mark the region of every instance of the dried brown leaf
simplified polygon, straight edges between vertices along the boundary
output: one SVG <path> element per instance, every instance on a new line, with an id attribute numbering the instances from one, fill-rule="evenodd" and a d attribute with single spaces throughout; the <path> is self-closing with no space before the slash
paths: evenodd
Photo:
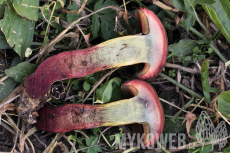
<path id="1" fill-rule="evenodd" d="M 176 26 L 178 26 L 180 21 L 180 19 L 177 13 L 175 17 Z"/>
<path id="2" fill-rule="evenodd" d="M 196 139 L 196 138 L 190 135 L 190 129 L 193 121 L 195 120 L 196 116 L 197 115 L 190 113 L 192 112 L 187 112 L 187 113 L 184 120 L 183 120 L 182 124 L 186 121 L 187 121 L 186 124 L 186 129 L 188 136 L 192 139 Z"/>

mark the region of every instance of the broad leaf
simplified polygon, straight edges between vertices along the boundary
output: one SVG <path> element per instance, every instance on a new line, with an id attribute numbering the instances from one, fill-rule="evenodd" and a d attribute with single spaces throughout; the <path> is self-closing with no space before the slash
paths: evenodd
<path id="1" fill-rule="evenodd" d="M 10 94 L 10 93 L 14 88 L 17 84 L 17 82 L 15 82 L 13 78 L 8 78 L 3 82 L 5 85 L 0 84 L 0 103 L 3 99 L 4 101 L 4 98 Z"/>
<path id="2" fill-rule="evenodd" d="M 0 97 L 0 102 L 5 99 L 5 97 L 9 95 L 12 90 L 13 92 L 14 87 L 18 84 L 17 83 L 13 78 L 9 78 L 4 81 L 3 82 L 5 85 L 0 84 L 0 94 L 1 92 Z M 15 57 L 17 58 L 14 58 L 10 66 L 11 67 L 15 66 L 20 62 L 20 58 L 19 57 Z"/>
<path id="3" fill-rule="evenodd" d="M 208 78 L 209 76 L 209 70 L 208 72 L 209 66 L 209 62 L 207 58 L 202 64 L 201 71 L 201 76 L 203 91 L 203 93 L 205 97 L 205 101 L 209 103 L 211 103 L 210 97 L 209 93 L 211 92 L 216 93 L 214 92 L 218 92 L 220 91 L 219 89 L 210 87 Z"/>
<path id="4" fill-rule="evenodd" d="M 228 118 L 229 121 L 230 119 L 230 108 L 229 110 L 230 106 L 230 100 L 229 102 L 230 96 L 230 91 L 227 91 L 223 93 L 218 96 L 218 109 L 224 116 Z"/>
<path id="5" fill-rule="evenodd" d="M 98 36 L 98 32 L 100 31 L 101 28 L 101 32 L 104 39 L 107 40 L 116 37 L 116 34 L 113 29 L 114 29 L 115 23 L 116 12 L 114 10 L 110 9 L 106 9 L 98 13 L 99 15 L 99 16 L 96 14 L 92 16 L 92 19 L 93 23 L 91 27 L 91 30 L 94 38 Z M 96 11 L 102 8 L 113 5 L 116 5 L 116 3 L 112 1 L 108 0 L 100 0 L 95 4 L 94 9 L 94 11 Z"/>
<path id="6" fill-rule="evenodd" d="M 188 17 L 186 18 L 185 25 L 186 31 L 188 32 L 190 28 L 194 25 L 195 21 L 195 17 L 191 14 L 188 14 Z"/>
<path id="7" fill-rule="evenodd" d="M 83 87 L 85 91 L 89 91 L 90 87 L 90 85 L 86 80 L 83 85 Z"/>
<path id="8" fill-rule="evenodd" d="M 220 29 L 222 33 L 228 41 L 230 44 L 230 4 L 229 0 L 216 0 L 216 2 L 208 6 L 204 5 L 202 5 L 208 15 L 212 20 L 216 26 Z"/>
<path id="9" fill-rule="evenodd" d="M 215 3 L 215 0 L 185 0 L 188 1 L 191 6 L 193 7 L 197 4 L 201 4 L 208 5 Z"/>
<path id="10" fill-rule="evenodd" d="M 210 5 L 216 1 L 213 0 L 185 0 L 184 2 L 186 11 L 190 14 L 194 16 L 194 18 L 196 18 L 195 11 L 194 13 L 195 9 L 195 5 L 197 4 Z"/>
<path id="11" fill-rule="evenodd" d="M 107 82 L 98 89 L 96 90 L 96 94 L 97 98 L 105 103 L 110 102 L 111 100 L 115 100 L 113 101 L 120 99 L 122 95 L 121 96 L 121 91 L 120 87 L 121 83 L 122 80 L 119 78 L 116 77 L 112 79 Z"/>
<path id="12" fill-rule="evenodd" d="M 7 49 L 11 48 L 7 42 L 5 37 L 3 33 L 2 32 L 1 30 L 0 33 L 0 49 Z"/>
<path id="13" fill-rule="evenodd" d="M 183 57 L 190 53 L 192 53 L 194 48 L 197 47 L 196 41 L 194 40 L 187 39 L 183 39 L 181 40 L 176 44 L 171 45 L 168 47 L 168 51 L 169 51 L 173 52 L 169 55 L 169 57 L 173 57 L 175 56 L 179 57 L 179 59 L 185 58 Z"/>
<path id="14" fill-rule="evenodd" d="M 5 9 L 4 5 L 1 5 L 0 3 L 0 18 L 2 18 L 4 14 L 5 10 Z"/>
<path id="15" fill-rule="evenodd" d="M 11 47 L 14 47 L 14 50 L 18 53 L 22 60 L 25 56 L 25 54 L 26 48 L 30 47 L 33 39 L 35 22 L 24 18 L 17 14 L 11 4 L 8 4 L 6 7 L 5 15 L 4 17 L 0 22 L 1 29 L 5 36 L 7 40 L 7 41 Z"/>
<path id="16" fill-rule="evenodd" d="M 37 65 L 26 62 L 22 62 L 24 63 L 21 63 L 16 66 L 5 70 L 5 73 L 9 76 L 14 78 L 14 80 L 20 83 L 22 83 L 26 77 L 33 73 L 36 70 L 37 66 Z"/>
<path id="17" fill-rule="evenodd" d="M 0 0 L 0 4 L 2 4 L 6 1 L 8 0 Z"/>
<path id="18" fill-rule="evenodd" d="M 18 14 L 28 19 L 36 21 L 38 20 L 39 1 L 37 0 L 13 0 L 13 4 L 14 8 Z"/>
<path id="19" fill-rule="evenodd" d="M 81 17 L 81 14 L 68 13 L 66 16 L 67 18 L 68 23 L 71 23 Z M 68 8 L 70 11 L 78 11 L 79 9 L 76 3 L 73 3 L 69 5 Z"/>
<path id="20" fill-rule="evenodd" d="M 181 11 L 186 12 L 184 1 L 185 0 L 172 0 L 173 5 L 178 9 Z"/>
<path id="21" fill-rule="evenodd" d="M 92 18 L 92 24 L 91 28 L 92 34 L 94 38 L 98 37 L 98 33 L 100 30 L 100 24 L 99 17 L 97 15 L 93 15 Z"/>
<path id="22" fill-rule="evenodd" d="M 169 140 L 169 134 L 172 133 L 178 133 L 186 128 L 185 124 L 182 124 L 182 121 L 177 121 L 179 120 L 174 121 L 173 118 L 171 119 L 166 118 L 165 121 L 163 132 L 164 134 L 163 133 L 164 139 L 165 141 L 163 142 L 167 143 Z M 163 141 L 161 140 L 160 140 L 161 142 Z"/>
<path id="23" fill-rule="evenodd" d="M 66 0 L 57 0 L 57 1 L 56 5 L 55 10 L 57 10 L 61 8 L 62 8 L 62 5 L 63 7 L 66 3 Z"/>

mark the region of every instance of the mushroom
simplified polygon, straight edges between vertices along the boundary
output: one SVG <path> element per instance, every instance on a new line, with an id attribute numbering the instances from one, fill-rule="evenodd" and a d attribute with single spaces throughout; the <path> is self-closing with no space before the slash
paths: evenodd
<path id="1" fill-rule="evenodd" d="M 71 51 L 60 53 L 49 58 L 42 62 L 34 73 L 25 80 L 23 92 L 18 104 L 17 111 L 20 116 L 26 121 L 31 124 L 35 123 L 37 115 L 36 111 L 50 98 L 49 94 L 50 86 L 53 82 L 60 80 L 72 78 L 83 77 L 96 72 L 99 71 L 112 68 L 140 63 L 146 63 L 142 71 L 138 73 L 138 77 L 142 79 L 152 78 L 159 74 L 165 63 L 167 54 L 167 38 L 165 30 L 161 22 L 158 18 L 152 11 L 145 8 L 138 8 L 136 12 L 138 26 L 142 28 L 142 35 L 133 35 L 112 39 L 92 47 L 86 49 Z"/>
<path id="2" fill-rule="evenodd" d="M 38 112 L 39 116 L 37 120 L 36 126 L 41 129 L 49 132 L 60 133 L 68 132 L 74 130 L 94 128 L 98 127 L 107 126 L 114 126 L 125 125 L 129 124 L 138 123 L 143 125 L 144 135 L 143 143 L 145 144 L 145 147 L 151 146 L 160 136 L 162 132 L 164 124 L 164 115 L 163 111 L 162 106 L 155 91 L 152 86 L 145 82 L 141 80 L 132 80 L 122 85 L 123 94 L 130 94 L 135 95 L 134 97 L 106 104 L 100 105 L 69 104 L 67 104 L 53 108 L 49 107 L 45 107 L 41 108 Z"/>

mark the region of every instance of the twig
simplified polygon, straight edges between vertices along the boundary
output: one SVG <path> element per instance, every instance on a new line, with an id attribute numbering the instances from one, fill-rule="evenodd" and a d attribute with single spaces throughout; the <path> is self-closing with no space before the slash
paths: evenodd
<path id="1" fill-rule="evenodd" d="M 19 130 L 16 130 L 16 135 L 14 145 L 11 151 L 11 153 L 13 153 L 16 146 L 17 141 L 19 133 Z M 17 128 L 19 125 L 20 121 L 20 117 L 18 117 L 17 124 Z"/>
<path id="2" fill-rule="evenodd" d="M 179 65 L 173 64 L 166 62 L 165 65 L 167 67 L 175 68 L 191 73 L 195 74 L 199 74 L 202 73 L 198 70 L 200 69 L 192 68 L 194 69 L 184 67 Z"/>
<path id="3" fill-rule="evenodd" d="M 62 135 L 68 142 L 73 148 L 75 152 L 76 153 L 77 153 L 77 151 L 73 143 L 68 139 L 64 133 L 62 133 Z"/>
<path id="4" fill-rule="evenodd" d="M 52 152 L 52 150 L 56 145 L 57 141 L 63 136 L 59 133 L 57 134 L 56 134 L 55 138 L 54 138 L 47 148 L 43 151 L 43 153 L 47 153 Z"/>
<path id="5" fill-rule="evenodd" d="M 36 134 L 33 134 L 36 138 L 38 141 L 39 142 L 46 148 L 48 146 L 42 142 L 37 136 Z"/>
<path id="6" fill-rule="evenodd" d="M 27 141 L 30 143 L 33 153 L 35 153 L 35 150 L 33 145 L 29 138 L 27 138 Z"/>
<path id="7" fill-rule="evenodd" d="M 75 130 L 73 131 L 78 132 L 85 136 L 87 138 L 89 138 L 83 131 L 79 130 Z"/>
<path id="8" fill-rule="evenodd" d="M 81 13 L 85 6 L 87 2 L 87 0 L 84 0 L 84 1 L 81 6 L 81 7 L 77 13 L 77 14 Z"/>
<path id="9" fill-rule="evenodd" d="M 217 112 L 225 121 L 226 122 L 230 125 L 230 122 L 217 110 L 216 109 Z"/>
<path id="10" fill-rule="evenodd" d="M 166 10 L 174 11 L 175 12 L 179 12 L 179 10 L 166 5 L 158 0 L 153 0 L 153 4 L 154 4 Z"/>
<path id="11" fill-rule="evenodd" d="M 195 106 L 191 112 L 192 113 L 200 104 L 205 98 L 203 97 L 196 106 Z"/>
<path id="12" fill-rule="evenodd" d="M 174 104 L 172 104 L 172 103 L 165 100 L 161 98 L 158 99 L 160 100 L 178 109 L 180 110 L 182 109 Z M 189 112 L 184 110 L 182 110 L 187 113 Z"/>
<path id="13" fill-rule="evenodd" d="M 3 81 L 7 79 L 9 76 L 5 75 L 7 76 L 2 77 L 0 80 L 0 84 L 4 85 L 5 86 L 4 82 Z"/>
<path id="14" fill-rule="evenodd" d="M 13 129 L 6 124 L 7 123 L 1 122 L 1 126 L 2 126 L 7 130 L 13 135 L 16 135 L 16 132 L 13 130 L 11 130 Z"/>
<path id="15" fill-rule="evenodd" d="M 89 42 L 85 36 L 85 35 L 81 29 L 78 24 L 75 24 L 80 31 L 85 40 L 86 43 L 89 48 L 90 46 Z"/>
<path id="16" fill-rule="evenodd" d="M 192 107 L 197 107 L 208 110 L 214 112 L 216 112 L 212 109 L 204 106 L 201 106 L 197 104 L 190 104 L 188 107 L 194 106 Z"/>
<path id="17" fill-rule="evenodd" d="M 70 24 L 69 25 L 65 30 L 64 30 L 54 39 L 42 49 L 41 50 L 39 54 L 39 56 L 43 55 L 46 50 L 53 45 L 54 45 L 54 42 L 55 44 L 58 39 L 59 41 L 59 38 L 67 32 L 70 28 L 81 20 L 85 18 L 87 18 L 103 10 L 110 8 L 115 9 L 115 7 L 113 6 L 107 6 L 109 7 L 105 7 L 98 10 L 90 14 L 80 18 L 79 19 L 75 21 Z"/>
<path id="18" fill-rule="evenodd" d="M 107 130 L 111 128 L 111 127 L 112 126 L 108 127 L 100 133 L 100 135 L 98 139 L 97 144 L 97 146 L 103 133 L 107 131 Z M 109 146 L 111 147 L 110 143 Z"/>
<path id="19" fill-rule="evenodd" d="M 110 71 L 112 72 L 109 72 L 102 77 L 94 86 L 93 88 L 86 97 L 83 101 L 82 103 L 84 103 L 94 91 L 106 78 L 106 77 L 110 75 L 115 71 L 118 69 L 120 69 L 118 68 L 120 67 L 116 68 L 112 70 Z"/>

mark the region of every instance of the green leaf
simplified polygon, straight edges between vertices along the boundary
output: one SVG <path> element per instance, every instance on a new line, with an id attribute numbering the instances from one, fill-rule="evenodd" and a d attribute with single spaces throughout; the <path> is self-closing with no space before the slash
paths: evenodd
<path id="1" fill-rule="evenodd" d="M 209 72 L 208 70 L 209 66 L 209 62 L 207 58 L 202 64 L 201 71 L 201 76 L 203 91 L 203 93 L 205 97 L 205 101 L 209 103 L 211 102 L 209 93 L 212 92 L 217 92 L 221 91 L 219 89 L 210 87 L 208 78 L 209 76 Z"/>
<path id="2" fill-rule="evenodd" d="M 5 97 L 9 95 L 10 93 L 14 88 L 17 84 L 17 82 L 15 82 L 13 78 L 8 78 L 4 81 L 3 82 L 5 85 L 0 84 L 0 102 L 5 99 Z"/>
<path id="3" fill-rule="evenodd" d="M 26 77 L 33 73 L 36 70 L 37 66 L 37 65 L 26 62 L 22 62 L 24 63 L 21 63 L 16 66 L 5 70 L 5 72 L 8 76 L 13 77 L 16 82 L 22 83 Z"/>
<path id="4" fill-rule="evenodd" d="M 117 15 L 115 11 L 111 9 L 107 9 L 97 13 L 99 14 L 101 18 L 99 18 L 97 14 L 93 15 L 93 23 L 91 27 L 92 33 L 94 38 L 98 36 L 97 35 L 101 28 L 102 37 L 103 35 L 104 40 L 107 40 L 116 37 L 117 35 L 114 31 L 115 19 L 116 15 Z M 94 6 L 94 11 L 96 11 L 102 8 L 113 5 L 113 6 L 117 4 L 116 3 L 112 1 L 108 0 L 99 0 Z"/>
<path id="5" fill-rule="evenodd" d="M 24 18 L 17 14 L 11 4 L 8 4 L 6 7 L 5 15 L 3 19 L 1 20 L 0 21 L 0 25 L 1 29 L 5 36 L 9 45 L 12 47 L 14 47 L 14 50 L 18 53 L 22 60 L 23 58 L 24 60 L 26 48 L 30 47 L 33 39 L 35 22 Z"/>
<path id="6" fill-rule="evenodd" d="M 229 0 L 216 0 L 216 2 L 208 6 L 206 5 L 202 5 L 208 15 L 212 20 L 216 26 L 220 29 L 221 29 L 222 34 L 223 34 L 229 43 L 230 43 L 230 4 Z"/>
<path id="7" fill-rule="evenodd" d="M 71 22 L 75 21 L 81 17 L 81 14 L 77 14 L 79 15 L 75 14 L 69 13 L 66 15 L 68 23 L 73 23 Z"/>
<path id="8" fill-rule="evenodd" d="M 93 141 L 91 138 L 92 137 L 90 137 L 86 139 L 86 144 L 87 146 L 91 146 Z"/>
<path id="9" fill-rule="evenodd" d="M 98 146 L 96 146 L 92 148 L 94 151 L 98 152 L 102 152 L 101 148 Z"/>
<path id="10" fill-rule="evenodd" d="M 172 0 L 173 5 L 178 9 L 181 11 L 186 12 L 184 1 L 185 0 Z"/>
<path id="11" fill-rule="evenodd" d="M 169 134 L 167 133 L 178 133 L 186 128 L 185 124 L 182 124 L 182 122 L 177 120 L 175 121 L 173 120 L 174 118 L 170 119 L 165 119 L 165 123 L 163 131 L 165 137 L 166 137 L 168 138 L 163 138 L 167 141 L 165 142 L 166 144 L 169 140 Z"/>
<path id="12" fill-rule="evenodd" d="M 5 8 L 3 4 L 2 6 L 0 3 L 0 18 L 2 18 L 3 17 L 5 12 Z"/>
<path id="13" fill-rule="evenodd" d="M 188 153 L 211 153 L 212 151 L 212 145 L 207 145 L 205 146 L 200 147 L 198 148 L 194 148 L 193 150 L 193 148 L 188 150 Z"/>
<path id="14" fill-rule="evenodd" d="M 183 39 L 181 40 L 176 44 L 170 45 L 168 48 L 168 50 L 172 52 L 169 56 L 172 57 L 176 56 L 180 58 L 181 59 L 183 58 L 188 54 L 193 52 L 193 48 L 197 47 L 196 41 L 194 40 L 187 39 Z"/>
<path id="15" fill-rule="evenodd" d="M 57 10 L 61 8 L 62 8 L 61 3 L 59 0 L 57 0 L 57 4 L 56 5 L 55 10 Z M 66 3 L 66 0 L 61 0 L 65 6 Z M 71 5 L 71 4 L 70 3 L 70 5 Z"/>
<path id="16" fill-rule="evenodd" d="M 85 151 L 87 150 L 82 148 L 86 148 L 86 146 L 81 146 L 80 144 L 79 148 L 84 150 L 80 150 L 83 152 L 87 152 Z"/>
<path id="17" fill-rule="evenodd" d="M 221 30 L 218 30 L 217 32 L 213 34 L 213 35 L 210 39 L 210 41 L 212 41 L 216 39 L 218 36 L 219 38 L 219 36 L 221 32 Z"/>
<path id="18" fill-rule="evenodd" d="M 90 89 L 90 85 L 86 80 L 83 85 L 84 90 L 87 91 Z"/>
<path id="19" fill-rule="evenodd" d="M 5 85 L 0 84 L 0 94 L 1 92 L 0 97 L 0 103 L 3 99 L 4 100 L 5 97 L 9 95 L 12 90 L 13 92 L 14 87 L 18 84 L 17 83 L 13 78 L 9 78 L 4 81 L 3 82 Z M 20 61 L 20 59 L 21 58 L 17 57 L 13 59 L 11 64 L 10 67 L 16 66 Z"/>
<path id="20" fill-rule="evenodd" d="M 228 147 L 224 149 L 223 148 L 223 153 L 229 153 L 230 151 L 230 146 Z"/>
<path id="21" fill-rule="evenodd" d="M 99 17 L 97 15 L 93 15 L 92 18 L 92 24 L 91 28 L 92 34 L 94 38 L 98 37 L 98 33 L 100 30 L 100 24 Z"/>
<path id="22" fill-rule="evenodd" d="M 107 82 L 98 89 L 96 90 L 96 94 L 97 98 L 105 103 L 110 102 L 112 98 L 113 97 L 113 101 L 115 99 L 117 99 L 121 98 L 121 94 L 117 94 L 114 98 L 113 95 L 115 94 L 113 93 L 120 92 L 115 90 L 120 90 L 120 91 L 122 90 L 118 87 L 121 85 L 121 81 L 123 81 L 119 78 L 116 77 L 112 79 Z"/>
<path id="23" fill-rule="evenodd" d="M 188 32 L 190 28 L 194 25 L 195 21 L 195 17 L 191 14 L 188 14 L 188 17 L 186 18 L 185 25 L 186 31 Z"/>
<path id="24" fill-rule="evenodd" d="M 115 137 L 115 135 L 111 135 L 110 137 L 110 141 L 114 139 Z"/>
<path id="25" fill-rule="evenodd" d="M 1 4 L 2 4 L 6 1 L 8 0 L 1 0 L 0 3 Z"/>
<path id="26" fill-rule="evenodd" d="M 7 42 L 5 37 L 3 33 L 2 32 L 1 30 L 0 33 L 0 49 L 7 49 L 11 48 Z"/>
<path id="27" fill-rule="evenodd" d="M 194 16 L 194 18 L 196 18 L 195 11 L 194 13 L 195 9 L 195 5 L 198 4 L 210 5 L 216 1 L 212 0 L 185 0 L 184 3 L 185 1 L 184 5 L 185 3 L 185 8 L 188 13 Z"/>
<path id="28" fill-rule="evenodd" d="M 77 14 L 69 13 L 66 15 L 68 23 L 72 23 L 72 22 L 77 20 L 77 19 L 81 17 L 81 14 Z M 73 10 L 77 11 L 79 10 L 79 9 L 76 3 L 75 2 L 71 4 L 68 6 L 68 9 L 71 11 L 75 11 Z"/>
<path id="29" fill-rule="evenodd" d="M 73 89 L 74 90 L 78 90 L 79 88 L 78 83 L 79 85 L 79 80 L 77 80 L 73 82 L 72 90 Z"/>
<path id="30" fill-rule="evenodd" d="M 14 8 L 19 15 L 31 20 L 37 21 L 38 19 L 39 1 L 37 0 L 13 0 L 13 4 Z"/>
<path id="31" fill-rule="evenodd" d="M 221 93 L 218 97 L 218 109 L 223 115 L 224 113 L 224 116 L 228 118 L 229 121 L 230 119 L 230 108 L 229 110 L 230 106 L 230 100 L 229 102 L 230 96 L 230 91 L 225 91 L 227 92 Z"/>
<path id="32" fill-rule="evenodd" d="M 215 3 L 215 0 L 187 0 L 190 4 L 190 5 L 194 7 L 196 4 L 200 4 L 209 5 Z"/>

